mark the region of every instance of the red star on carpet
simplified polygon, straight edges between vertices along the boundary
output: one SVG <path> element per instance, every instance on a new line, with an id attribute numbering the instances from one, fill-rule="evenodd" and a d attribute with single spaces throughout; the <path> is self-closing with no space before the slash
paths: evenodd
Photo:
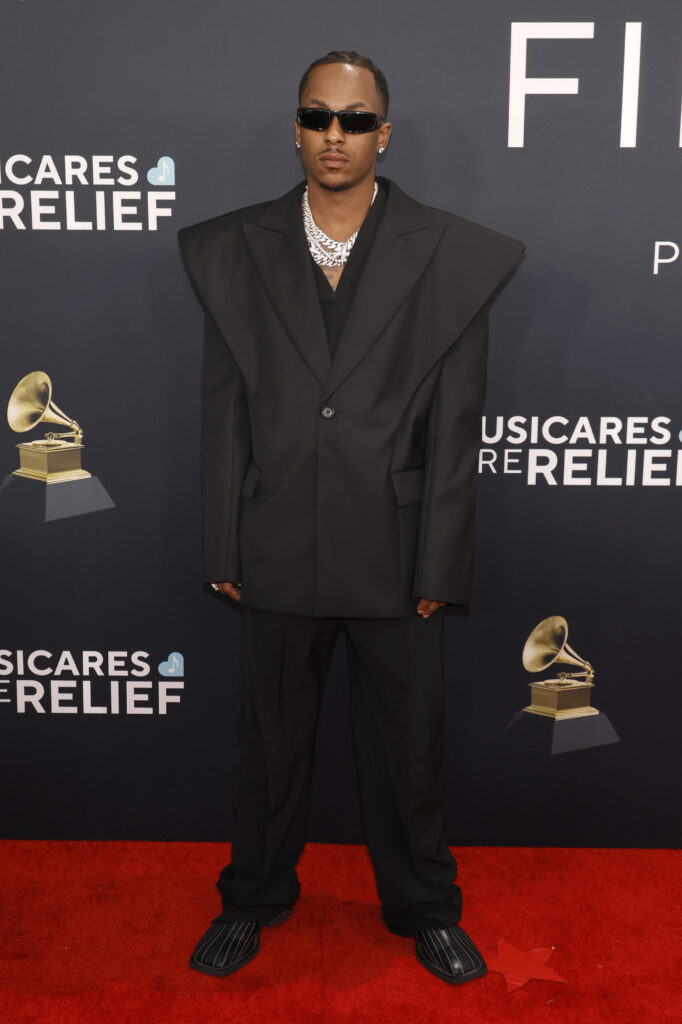
<path id="1" fill-rule="evenodd" d="M 536 979 L 567 982 L 550 967 L 546 966 L 546 962 L 549 958 L 555 947 L 540 948 L 525 952 L 504 940 L 497 938 L 497 956 L 487 958 L 488 969 L 503 974 L 506 982 L 508 991 L 518 988 L 527 982 L 530 978 Z"/>

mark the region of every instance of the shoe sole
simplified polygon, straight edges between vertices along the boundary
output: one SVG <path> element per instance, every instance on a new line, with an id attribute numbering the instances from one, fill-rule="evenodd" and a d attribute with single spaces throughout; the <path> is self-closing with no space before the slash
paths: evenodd
<path id="1" fill-rule="evenodd" d="M 450 984 L 460 984 L 483 976 L 487 973 L 488 969 L 485 964 L 480 968 L 456 977 L 448 974 L 424 959 L 415 951 L 416 957 L 420 964 L 431 973 Z"/>

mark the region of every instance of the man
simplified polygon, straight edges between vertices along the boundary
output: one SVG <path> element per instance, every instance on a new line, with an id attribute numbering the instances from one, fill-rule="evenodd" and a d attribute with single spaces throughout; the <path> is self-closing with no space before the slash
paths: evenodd
<path id="1" fill-rule="evenodd" d="M 487 304 L 524 251 L 521 243 L 451 214 L 418 204 L 374 169 L 390 138 L 387 80 L 369 58 L 337 50 L 310 65 L 301 82 L 294 135 L 307 173 L 306 180 L 278 199 L 216 217 L 179 231 L 184 264 L 205 310 L 202 429 L 205 568 L 207 581 L 241 607 L 241 674 L 232 858 L 218 879 L 223 907 L 191 955 L 190 966 L 210 974 L 229 975 L 257 955 L 262 925 L 279 924 L 291 911 L 300 891 L 295 867 L 305 843 L 314 743 L 322 688 L 339 630 L 346 634 L 353 730 L 366 841 L 373 864 L 384 923 L 395 934 L 414 937 L 417 960 L 443 980 L 456 984 L 486 973 L 483 957 L 460 925 L 461 891 L 454 883 L 457 867 L 444 838 L 443 717 L 443 604 L 469 601 L 472 557 L 474 490 L 486 372 Z"/>

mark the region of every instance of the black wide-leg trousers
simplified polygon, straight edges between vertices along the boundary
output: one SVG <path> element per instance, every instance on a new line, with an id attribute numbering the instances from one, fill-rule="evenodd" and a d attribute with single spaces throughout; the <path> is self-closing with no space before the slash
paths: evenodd
<path id="1" fill-rule="evenodd" d="M 413 935 L 422 927 L 447 927 L 460 921 L 462 893 L 454 881 L 458 867 L 444 838 L 445 797 L 443 735 L 444 707 L 443 629 L 442 608 L 426 620 L 418 615 L 401 619 L 334 619 L 267 612 L 243 606 L 241 610 L 241 668 L 236 762 L 233 795 L 235 817 L 231 861 L 221 872 L 218 885 L 223 901 L 222 920 L 269 920 L 297 900 L 300 890 L 295 866 L 305 846 L 316 733 L 321 699 L 335 642 L 341 629 L 345 631 L 353 734 L 365 837 L 374 872 L 384 923 L 397 935 Z"/>

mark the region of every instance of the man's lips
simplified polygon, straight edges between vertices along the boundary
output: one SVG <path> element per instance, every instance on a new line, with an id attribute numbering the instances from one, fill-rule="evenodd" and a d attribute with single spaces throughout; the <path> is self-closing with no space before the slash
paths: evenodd
<path id="1" fill-rule="evenodd" d="M 320 157 L 320 162 L 331 168 L 338 168 L 348 163 L 348 158 L 342 154 L 332 153 L 324 154 Z"/>

